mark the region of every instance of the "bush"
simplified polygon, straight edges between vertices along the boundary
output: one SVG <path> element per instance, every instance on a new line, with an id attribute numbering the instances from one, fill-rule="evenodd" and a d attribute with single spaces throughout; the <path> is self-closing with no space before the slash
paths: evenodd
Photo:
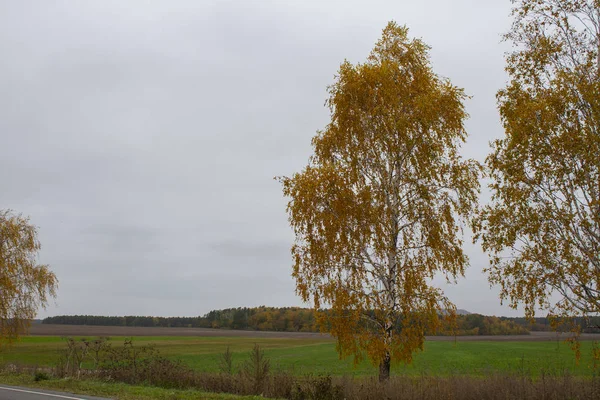
<path id="1" fill-rule="evenodd" d="M 290 398 L 293 400 L 307 400 L 311 399 L 328 400 L 340 400 L 345 399 L 344 391 L 342 386 L 338 384 L 334 384 L 331 376 L 313 377 L 309 376 L 295 382 Z"/>
<path id="2" fill-rule="evenodd" d="M 40 381 L 49 380 L 50 378 L 48 374 L 47 373 L 38 371 L 34 375 L 34 381 L 38 382 Z"/>
<path id="3" fill-rule="evenodd" d="M 157 349 L 151 346 L 136 347 L 131 339 L 125 339 L 122 346 L 114 347 L 104 338 L 93 340 L 83 339 L 76 341 L 71 338 L 66 338 L 66 347 L 55 370 L 55 374 L 60 377 L 68 377 L 79 378 L 83 375 L 133 384 L 141 383 L 170 388 L 182 388 L 194 386 L 194 372 L 179 361 L 172 361 L 160 355 Z M 93 368 L 83 369 L 86 364 Z"/>

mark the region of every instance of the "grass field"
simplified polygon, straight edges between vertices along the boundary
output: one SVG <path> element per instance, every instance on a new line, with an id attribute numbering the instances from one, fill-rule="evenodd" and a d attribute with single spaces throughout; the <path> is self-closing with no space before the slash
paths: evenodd
<path id="1" fill-rule="evenodd" d="M 435 376 L 464 375 L 484 376 L 493 373 L 517 373 L 531 376 L 571 374 L 577 376 L 591 376 L 600 372 L 590 367 L 592 342 L 582 341 L 582 361 L 577 365 L 574 355 L 567 344 L 555 341 L 451 341 L 427 341 L 424 352 L 416 354 L 413 364 L 393 366 L 392 374 L 412 376 L 429 375 Z M 138 346 L 153 344 L 163 355 L 180 360 L 198 371 L 217 372 L 219 355 L 229 346 L 234 353 L 234 361 L 237 365 L 247 358 L 248 352 L 256 342 L 264 349 L 274 368 L 298 374 L 322 374 L 363 376 L 376 374 L 377 370 L 366 361 L 354 367 L 351 359 L 338 360 L 334 342 L 327 338 L 243 337 L 215 337 L 143 336 L 134 338 L 134 343 Z M 51 366 L 57 362 L 60 349 L 65 347 L 63 339 L 56 336 L 31 336 L 23 338 L 11 348 L 0 351 L 0 363 L 16 363 L 24 365 Z M 123 343 L 123 337 L 112 337 L 113 347 Z"/>

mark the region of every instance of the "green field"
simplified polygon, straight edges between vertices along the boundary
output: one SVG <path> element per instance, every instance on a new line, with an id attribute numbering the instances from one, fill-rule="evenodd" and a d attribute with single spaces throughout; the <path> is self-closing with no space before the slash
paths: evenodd
<path id="1" fill-rule="evenodd" d="M 591 342 L 582 342 L 582 361 L 577 365 L 574 354 L 567 344 L 549 341 L 532 342 L 490 341 L 432 341 L 426 343 L 425 350 L 416 354 L 413 364 L 394 366 L 392 372 L 398 375 L 418 376 L 423 375 L 445 376 L 450 375 L 470 375 L 481 376 L 493 373 L 515 373 L 533 376 L 570 374 L 578 376 L 593 376 L 595 372 L 591 366 Z M 354 368 L 352 359 L 339 360 L 333 341 L 316 339 L 289 339 L 234 337 L 134 337 L 134 345 L 139 346 L 152 344 L 165 356 L 179 360 L 199 371 L 218 372 L 218 357 L 229 345 L 234 354 L 235 365 L 239 365 L 247 356 L 248 352 L 256 342 L 264 349 L 274 369 L 284 370 L 295 374 L 376 375 L 377 370 L 365 361 Z M 13 346 L 0 352 L 0 364 L 17 363 L 23 365 L 52 366 L 57 362 L 60 350 L 66 346 L 60 337 L 40 337 L 32 336 L 23 338 Z M 123 343 L 123 338 L 114 338 L 110 340 L 115 347 Z"/>

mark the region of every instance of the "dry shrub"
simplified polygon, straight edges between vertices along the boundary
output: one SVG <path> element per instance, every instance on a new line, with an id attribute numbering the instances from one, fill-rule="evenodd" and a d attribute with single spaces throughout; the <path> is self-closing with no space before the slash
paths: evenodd
<path id="1" fill-rule="evenodd" d="M 297 379 L 293 386 L 290 398 L 294 400 L 323 399 L 321 400 L 341 400 L 345 398 L 344 393 L 344 386 L 334 382 L 331 376 L 319 376 L 315 377 L 311 376 L 306 376 L 301 379 Z"/>
<path id="2" fill-rule="evenodd" d="M 193 387 L 195 380 L 195 374 L 191 369 L 180 362 L 168 359 L 160 355 L 158 350 L 151 346 L 135 346 L 131 339 L 125 339 L 123 345 L 115 347 L 108 343 L 107 338 L 102 338 L 94 340 L 82 339 L 77 341 L 71 338 L 66 338 L 66 346 L 54 371 L 54 376 L 79 378 L 83 376 L 134 384 L 142 383 L 161 387 L 176 388 Z"/>
<path id="3" fill-rule="evenodd" d="M 77 340 L 70 337 L 64 338 L 66 345 L 59 358 L 59 361 L 55 368 L 55 375 L 62 377 L 71 377 L 80 378 L 82 372 L 88 374 L 90 369 L 84 369 L 84 363 L 91 363 L 91 370 L 96 371 L 103 357 L 110 349 L 110 344 L 108 344 L 108 338 L 102 337 L 92 340 L 84 338 Z"/>
<path id="4" fill-rule="evenodd" d="M 201 373 L 195 373 L 195 383 L 192 387 L 208 392 L 227 393 L 242 395 L 246 395 L 259 394 L 268 398 L 288 399 L 292 398 L 292 391 L 297 378 L 291 375 L 283 373 L 270 374 L 261 381 L 258 393 L 256 380 L 242 373 L 231 375 L 227 374 Z"/>
<path id="5" fill-rule="evenodd" d="M 416 399 L 424 400 L 445 399 L 485 400 L 526 399 L 554 400 L 563 399 L 597 399 L 600 392 L 600 383 L 598 378 L 588 379 L 571 377 L 567 375 L 560 377 L 550 376 L 543 376 L 535 380 L 527 377 L 523 377 L 497 374 L 484 377 L 458 376 L 444 378 L 440 377 L 424 377 L 413 378 L 393 377 L 388 383 L 380 384 L 376 378 L 349 380 L 339 380 L 343 390 L 343 398 L 349 400 L 373 400 L 386 399 L 390 400 L 403 399 L 409 400 Z"/>
<path id="6" fill-rule="evenodd" d="M 561 377 L 553 376 L 544 376 L 534 380 L 527 377 L 496 374 L 484 377 L 459 376 L 447 377 L 393 377 L 387 382 L 382 384 L 375 378 L 342 378 L 326 376 L 307 376 L 299 377 L 286 374 L 272 374 L 264 382 L 261 393 L 263 397 L 296 400 L 421 400 L 453 399 L 478 400 L 500 400 L 513 399 L 552 400 L 565 399 L 596 400 L 600 391 L 600 378 L 576 378 L 566 375 Z M 253 380 L 249 380 L 242 374 L 235 375 L 198 373 L 194 387 L 206 391 L 228 393 L 243 395 L 254 394 Z"/>

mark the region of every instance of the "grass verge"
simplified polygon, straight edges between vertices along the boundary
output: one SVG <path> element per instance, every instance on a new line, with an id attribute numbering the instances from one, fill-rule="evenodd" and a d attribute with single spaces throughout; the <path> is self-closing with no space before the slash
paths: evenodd
<path id="1" fill-rule="evenodd" d="M 126 384 L 122 383 L 111 383 L 92 380 L 58 379 L 49 379 L 36 382 L 31 374 L 14 374 L 2 373 L 0 376 L 0 384 L 25 387 L 37 389 L 42 389 L 59 391 L 77 394 L 109 398 L 123 400 L 200 400 L 254 400 L 263 399 L 263 397 L 257 396 L 242 396 L 226 394 L 201 392 L 197 390 L 177 390 Z"/>
<path id="2" fill-rule="evenodd" d="M 597 400 L 600 392 L 600 381 L 599 377 L 587 378 L 580 378 L 568 376 L 558 377 L 544 377 L 534 380 L 524 377 L 505 375 L 491 375 L 486 377 L 455 376 L 451 377 L 392 377 L 389 382 L 382 384 L 376 378 L 326 377 L 304 377 L 288 382 L 293 388 L 285 398 L 292 400 L 441 400 L 447 399 L 460 400 L 498 400 L 517 399 L 540 400 Z M 96 380 L 51 379 L 38 382 L 30 375 L 0 374 L 0 383 L 40 389 L 46 389 L 125 400 L 133 399 L 142 400 L 158 399 L 165 400 L 205 399 L 223 400 L 228 399 L 263 399 L 270 396 L 243 396 L 212 393 L 193 390 L 176 390 L 118 383 L 107 383 Z"/>

